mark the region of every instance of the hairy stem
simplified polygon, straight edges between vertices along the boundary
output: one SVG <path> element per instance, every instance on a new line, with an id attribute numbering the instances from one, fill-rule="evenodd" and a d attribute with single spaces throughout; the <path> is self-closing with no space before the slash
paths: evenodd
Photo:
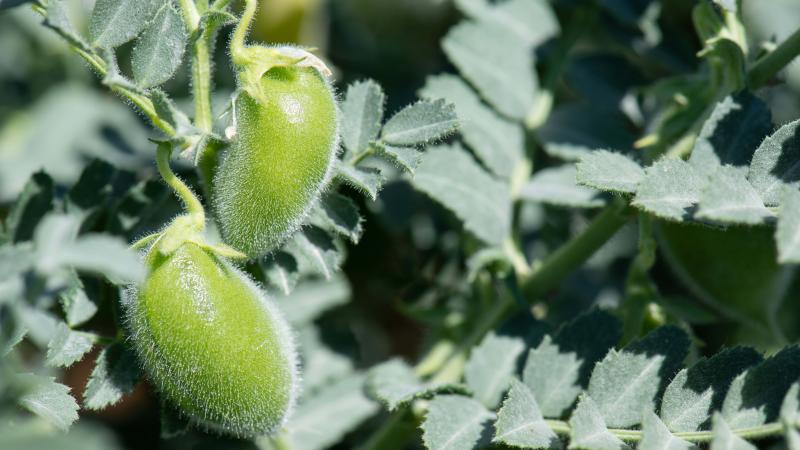
<path id="1" fill-rule="evenodd" d="M 759 59 L 750 69 L 747 76 L 747 83 L 750 89 L 754 90 L 764 85 L 795 58 L 800 54 L 800 29 L 798 29 L 771 52 Z"/>
<path id="2" fill-rule="evenodd" d="M 210 52 L 209 52 L 211 37 L 209 33 L 205 32 L 194 40 L 191 51 L 192 55 L 192 83 L 195 111 L 195 127 L 207 133 L 211 132 L 213 123 L 211 107 L 211 75 Z M 199 26 L 200 18 L 198 9 L 193 0 L 179 0 L 184 17 L 184 21 L 190 35 L 196 32 Z M 207 0 L 204 5 L 207 9 Z"/>
<path id="3" fill-rule="evenodd" d="M 169 164 L 172 151 L 172 144 L 165 142 L 158 144 L 156 161 L 159 173 L 166 183 L 172 188 L 175 193 L 182 201 L 189 215 L 193 217 L 195 223 L 201 226 L 205 221 L 205 214 L 204 209 L 201 203 L 188 186 L 174 174 Z"/>
<path id="4" fill-rule="evenodd" d="M 759 439 L 778 435 L 783 432 L 784 426 L 780 423 L 774 422 L 755 427 L 741 428 L 732 430 L 733 434 L 747 440 Z M 704 443 L 713 441 L 713 431 L 697 431 L 695 432 L 679 432 L 671 433 L 676 437 L 692 443 Z M 642 440 L 643 436 L 643 431 L 639 430 L 617 429 L 611 428 L 607 430 L 623 441 L 632 442 L 638 442 Z M 561 420 L 546 420 L 549 427 L 557 434 L 567 436 L 571 433 L 571 427 L 569 423 Z M 796 425 L 800 426 L 800 422 Z"/>
<path id="5" fill-rule="evenodd" d="M 244 54 L 245 44 L 245 39 L 252 21 L 255 15 L 257 4 L 257 0 L 245 0 L 245 8 L 239 21 L 234 30 L 230 45 L 232 62 L 237 66 L 242 64 L 245 58 Z"/>

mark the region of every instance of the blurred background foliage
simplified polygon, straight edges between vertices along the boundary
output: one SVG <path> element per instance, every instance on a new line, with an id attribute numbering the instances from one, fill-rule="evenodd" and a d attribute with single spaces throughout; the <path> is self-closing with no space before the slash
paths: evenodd
<path id="1" fill-rule="evenodd" d="M 155 176 L 154 147 L 147 139 L 152 134 L 144 119 L 103 87 L 87 66 L 47 29 L 28 7 L 0 12 L 0 214 L 3 218 L 31 175 L 41 169 L 52 176 L 60 193 L 76 183 L 85 166 L 96 156 L 119 168 L 118 183 L 128 187 Z M 426 325 L 455 326 L 465 319 L 461 312 L 473 296 L 464 282 L 464 258 L 452 258 L 468 248 L 470 236 L 462 234 L 452 215 L 400 179 L 386 185 L 378 201 L 361 203 L 367 217 L 364 238 L 350 249 L 343 271 L 348 280 L 353 301 L 320 317 L 320 336 L 304 336 L 300 339 L 322 339 L 357 367 L 367 367 L 395 354 L 414 358 L 425 345 Z M 578 44 L 558 86 L 554 111 L 539 133 L 548 152 L 537 154 L 536 165 L 547 166 L 555 154 L 605 146 L 628 149 L 647 132 L 646 126 L 673 92 L 667 84 L 683 82 L 699 70 L 699 43 L 691 20 L 692 0 L 597 0 L 602 13 Z M 313 47 L 332 65 L 340 91 L 350 82 L 366 78 L 376 79 L 387 93 L 389 115 L 414 100 L 428 75 L 453 71 L 440 47 L 440 38 L 462 17 L 450 0 L 263 0 L 252 37 L 271 42 L 292 42 Z M 197 432 L 172 441 L 160 439 L 158 399 L 144 382 L 126 400 L 101 412 L 81 411 L 85 418 L 59 443 L 60 448 L 103 449 L 252 448 L 252 443 L 207 439 Z M 617 305 L 623 292 L 628 262 L 635 250 L 637 229 L 628 225 L 553 295 L 543 327 L 554 326 L 592 305 Z M 661 259 L 653 272 L 663 296 L 673 298 L 678 315 L 693 323 L 708 352 L 736 342 L 758 342 L 699 307 Z M 588 222 L 584 212 L 529 203 L 521 210 L 525 250 L 533 257 L 544 254 Z M 786 37 L 800 22 L 797 0 L 744 0 L 745 16 L 752 51 Z M 778 125 L 800 116 L 800 62 L 786 69 L 786 83 L 762 89 Z M 142 187 L 142 195 L 158 200 L 158 214 L 128 233 L 131 238 L 158 227 L 179 209 L 176 200 L 156 181 Z M 221 105 L 235 88 L 223 38 L 215 51 L 215 87 Z M 79 399 L 98 351 L 68 369 L 63 379 Z M 175 99 L 188 99 L 189 81 L 186 66 L 163 87 Z M 92 0 L 69 0 L 74 25 L 84 30 Z M 555 13 L 562 22 L 579 0 L 552 0 Z M 789 302 L 786 328 L 795 340 L 799 326 L 795 302 Z M 92 319 L 93 329 L 114 331 L 113 315 L 109 311 Z M 539 67 L 547 63 L 552 42 L 537 48 Z M 128 61 L 131 43 L 121 48 L 120 62 Z M 194 176 L 188 165 L 182 173 L 191 181 Z M 38 425 L 15 423 L 16 431 Z M 338 448 L 352 448 L 351 435 Z M 800 286 L 792 286 L 790 297 L 800 293 Z"/>

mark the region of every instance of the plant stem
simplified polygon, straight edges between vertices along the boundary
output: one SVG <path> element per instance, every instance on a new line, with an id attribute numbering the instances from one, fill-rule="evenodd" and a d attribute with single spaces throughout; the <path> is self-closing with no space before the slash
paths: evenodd
<path id="1" fill-rule="evenodd" d="M 193 93 L 195 108 L 195 126 L 201 130 L 208 133 L 212 132 L 213 122 L 213 117 L 211 107 L 211 81 L 210 46 L 211 36 L 203 32 L 194 43 L 193 47 L 192 64 Z"/>
<path id="2" fill-rule="evenodd" d="M 775 422 L 765 424 L 760 426 L 736 429 L 731 430 L 734 434 L 744 439 L 750 440 L 764 438 L 777 435 L 783 432 L 784 428 L 783 424 Z M 713 440 L 713 431 L 697 431 L 695 432 L 679 432 L 671 433 L 676 437 L 689 442 L 698 443 L 709 442 Z M 632 442 L 638 442 L 642 440 L 643 436 L 643 432 L 639 430 L 617 429 L 611 428 L 607 430 L 623 441 Z M 571 427 L 568 422 L 557 420 L 545 420 L 549 427 L 557 434 L 567 436 L 571 433 Z"/>
<path id="3" fill-rule="evenodd" d="M 764 85 L 782 69 L 800 54 L 800 29 L 798 29 L 771 52 L 759 59 L 750 69 L 747 76 L 747 83 L 750 89 L 754 90 Z"/>
<path id="4" fill-rule="evenodd" d="M 204 209 L 201 203 L 188 186 L 174 174 L 169 165 L 173 145 L 165 141 L 158 144 L 156 159 L 158 170 L 161 176 L 164 180 L 173 190 L 182 201 L 189 215 L 192 216 L 195 222 L 200 225 L 204 224 L 205 220 L 205 214 Z"/>
<path id="5" fill-rule="evenodd" d="M 235 28 L 232 36 L 230 45 L 232 62 L 239 67 L 244 61 L 244 56 L 243 51 L 245 48 L 245 40 L 250 24 L 254 17 L 257 6 L 257 0 L 245 0 L 245 8 L 239 21 Z"/>
<path id="6" fill-rule="evenodd" d="M 530 303 L 558 284 L 561 280 L 578 267 L 607 241 L 629 220 L 624 213 L 627 203 L 621 199 L 615 198 L 609 206 L 596 216 L 585 230 L 573 238 L 543 261 L 538 267 L 534 267 L 532 274 L 522 280 L 522 289 Z"/>

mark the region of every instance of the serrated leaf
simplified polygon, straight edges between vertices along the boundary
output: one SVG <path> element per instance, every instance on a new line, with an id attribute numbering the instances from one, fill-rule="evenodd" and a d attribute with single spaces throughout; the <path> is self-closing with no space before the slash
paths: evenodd
<path id="1" fill-rule="evenodd" d="M 534 46 L 543 43 L 548 39 L 555 36 L 559 30 L 558 20 L 547 2 L 543 0 L 510 0 L 491 4 L 484 0 L 455 0 L 456 4 L 462 12 L 475 19 L 491 21 L 512 31 L 525 41 L 527 45 Z"/>
<path id="2" fill-rule="evenodd" d="M 492 409 L 496 408 L 509 385 L 510 380 L 517 369 L 517 362 L 525 347 L 523 339 L 504 336 L 499 336 L 490 331 L 480 344 L 472 349 L 464 369 L 465 384 L 473 391 L 473 397 L 484 404 L 488 408 Z"/>
<path id="3" fill-rule="evenodd" d="M 46 214 L 53 209 L 54 185 L 52 177 L 41 171 L 33 174 L 26 184 L 18 197 L 5 220 L 5 231 L 10 242 L 16 243 L 31 239 L 38 224 Z"/>
<path id="4" fill-rule="evenodd" d="M 791 385 L 800 378 L 800 348 L 795 346 L 785 348 L 756 366 L 737 376 L 732 383 L 723 403 L 721 412 L 726 422 L 733 428 L 742 428 L 759 426 L 775 420 L 778 416 L 782 402 Z"/>
<path id="5" fill-rule="evenodd" d="M 481 101 L 477 94 L 459 77 L 452 75 L 441 75 L 434 77 L 429 77 L 419 95 L 430 99 L 443 98 L 453 103 L 460 123 L 459 131 L 464 141 L 475 153 L 478 158 L 493 172 L 502 177 L 509 177 L 517 164 L 524 154 L 524 131 L 521 125 L 513 122 L 499 115 Z"/>
<path id="6" fill-rule="evenodd" d="M 203 34 L 208 35 L 214 32 L 219 27 L 236 23 L 238 19 L 236 16 L 227 11 L 221 10 L 210 9 L 205 11 L 200 19 L 200 22 L 196 31 L 191 37 L 191 40 L 200 39 Z"/>
<path id="7" fill-rule="evenodd" d="M 442 41 L 442 47 L 450 60 L 459 70 L 465 79 L 475 86 L 482 97 L 500 112 L 510 118 L 523 122 L 534 104 L 538 83 L 534 69 L 533 53 L 524 40 L 510 30 L 495 23 L 483 21 L 479 22 L 464 21 L 450 29 Z"/>
<path id="8" fill-rule="evenodd" d="M 377 195 L 384 181 L 384 178 L 379 170 L 374 168 L 356 167 L 342 163 L 338 163 L 336 177 L 345 183 L 360 191 L 373 201 L 377 199 Z"/>
<path id="9" fill-rule="evenodd" d="M 330 192 L 323 195 L 318 204 L 312 211 L 311 223 L 317 225 L 334 232 L 349 239 L 352 243 L 358 243 L 363 232 L 362 219 L 357 206 L 350 198 L 335 192 Z"/>
<path id="10" fill-rule="evenodd" d="M 366 385 L 368 393 L 386 406 L 390 411 L 407 404 L 416 399 L 423 398 L 430 398 L 439 393 L 465 393 L 469 392 L 462 386 L 448 383 L 424 383 L 419 380 L 411 367 L 400 359 L 393 359 L 372 368 L 369 372 Z"/>
<path id="11" fill-rule="evenodd" d="M 89 21 L 89 34 L 92 45 L 103 48 L 109 48 L 116 47 L 133 39 L 141 32 L 163 2 L 156 0 L 98 0 L 95 4 Z"/>
<path id="12" fill-rule="evenodd" d="M 309 323 L 326 311 L 348 302 L 351 295 L 350 287 L 346 278 L 341 275 L 335 275 L 329 280 L 320 280 L 310 279 L 302 282 L 289 294 L 278 300 L 286 319 L 293 325 L 298 326 Z"/>
<path id="13" fill-rule="evenodd" d="M 756 150 L 750 163 L 748 178 L 767 206 L 777 206 L 780 202 L 783 189 L 788 188 L 795 190 L 800 186 L 800 119 L 783 126 L 764 140 Z"/>
<path id="14" fill-rule="evenodd" d="M 493 441 L 513 447 L 530 448 L 560 449 L 564 445 L 544 419 L 534 396 L 528 387 L 517 379 L 511 378 L 511 390 L 498 413 Z"/>
<path id="15" fill-rule="evenodd" d="M 494 414 L 487 410 L 479 402 L 467 397 L 452 395 L 441 395 L 434 398 L 429 404 L 428 412 L 421 426 L 423 433 L 423 441 L 427 450 L 459 450 L 476 448 L 488 442 L 489 436 L 487 432 L 491 422 L 495 418 Z"/>
<path id="16" fill-rule="evenodd" d="M 141 378 L 139 364 L 134 353 L 124 344 L 117 342 L 105 348 L 97 358 L 95 366 L 87 383 L 83 396 L 83 406 L 89 409 L 99 410 L 116 403 L 124 396 L 131 393 Z"/>
<path id="17" fill-rule="evenodd" d="M 708 183 L 700 196 L 696 217 L 707 220 L 727 224 L 738 224 L 755 225 L 763 223 L 765 219 L 772 217 L 772 213 L 765 207 L 760 197 L 753 187 L 747 180 L 740 169 L 730 166 L 721 166 L 711 175 Z"/>
<path id="18" fill-rule="evenodd" d="M 717 412 L 714 414 L 713 421 L 713 439 L 710 445 L 710 450 L 757 450 L 757 447 L 749 443 L 745 440 L 735 435 L 731 429 L 730 425 L 725 420 L 721 414 Z"/>
<path id="19" fill-rule="evenodd" d="M 596 403 L 602 416 L 607 424 L 612 427 L 627 427 L 639 424 L 644 410 L 655 410 L 657 400 L 672 377 L 677 372 L 689 350 L 689 339 L 684 331 L 674 326 L 666 326 L 657 329 L 638 340 L 632 342 L 619 351 L 613 349 L 595 367 L 588 386 L 588 393 Z"/>
<path id="20" fill-rule="evenodd" d="M 634 139 L 625 118 L 619 112 L 606 110 L 584 101 L 560 104 L 554 108 L 545 123 L 541 125 L 537 131 L 537 136 L 544 147 L 545 152 L 551 156 L 570 161 L 576 161 L 587 154 L 602 148 L 622 151 L 626 151 L 632 148 Z"/>
<path id="21" fill-rule="evenodd" d="M 414 174 L 422 159 L 422 153 L 417 149 L 413 147 L 401 147 L 386 145 L 380 145 L 377 149 L 377 154 L 386 158 L 405 171 L 413 175 Z"/>
<path id="22" fill-rule="evenodd" d="M 546 335 L 537 348 L 530 350 L 523 372 L 523 381 L 532 391 L 545 417 L 560 418 L 572 407 L 577 397 L 587 385 L 593 368 L 621 338 L 622 328 L 619 320 L 609 313 L 597 309 L 583 314 L 562 326 L 553 338 Z"/>
<path id="23" fill-rule="evenodd" d="M 524 200 L 537 202 L 559 206 L 563 206 L 575 208 L 597 208 L 606 204 L 607 200 L 604 195 L 596 190 L 577 184 L 576 179 L 576 166 L 568 163 L 560 166 L 544 169 L 536 172 L 527 184 L 520 190 L 519 197 Z"/>
<path id="24" fill-rule="evenodd" d="M 734 378 L 747 368 L 762 361 L 761 354 L 750 348 L 737 347 L 729 349 L 725 349 L 708 359 L 701 360 L 688 369 L 682 369 L 669 384 L 662 398 L 660 417 L 672 432 L 691 432 L 709 428 L 711 412 L 721 409 L 725 395 Z"/>
<path id="25" fill-rule="evenodd" d="M 454 105 L 443 100 L 443 99 L 432 101 L 423 100 L 406 107 L 389 119 L 381 131 L 381 140 L 390 145 L 408 146 L 426 144 L 439 140 L 453 133 L 457 128 L 459 124 Z"/>
<path id="26" fill-rule="evenodd" d="M 643 179 L 645 174 L 644 170 L 638 163 L 619 153 L 602 150 L 592 152 L 581 158 L 577 165 L 576 181 L 580 184 L 604 191 L 627 193 L 635 193 L 639 184 Z"/>
<path id="27" fill-rule="evenodd" d="M 95 337 L 91 334 L 72 330 L 64 323 L 60 323 L 48 345 L 46 360 L 47 365 L 59 367 L 68 367 L 81 359 L 87 353 L 91 350 L 94 345 Z"/>
<path id="28" fill-rule="evenodd" d="M 330 279 L 338 269 L 341 262 L 342 256 L 331 237 L 325 232 L 319 228 L 312 226 L 303 229 L 295 234 L 290 242 L 284 249 L 294 257 L 298 264 L 298 269 L 302 272 L 322 275 L 325 279 Z"/>
<path id="29" fill-rule="evenodd" d="M 67 288 L 62 291 L 57 295 L 62 308 L 68 325 L 72 327 L 83 323 L 92 318 L 97 311 L 97 305 L 86 295 L 82 282 L 74 272 L 70 274 L 67 284 Z"/>
<path id="30" fill-rule="evenodd" d="M 292 448 L 299 450 L 321 450 L 329 447 L 340 440 L 347 433 L 356 427 L 379 410 L 378 404 L 367 398 L 363 392 L 364 375 L 346 377 L 320 390 L 300 404 L 285 427 L 286 433 L 293 444 Z"/>
<path id="31" fill-rule="evenodd" d="M 631 448 L 609 431 L 597 406 L 589 395 L 582 394 L 574 411 L 569 421 L 570 429 L 570 449 L 603 450 L 628 450 Z"/>
<path id="32" fill-rule="evenodd" d="M 78 405 L 74 398 L 69 394 L 70 388 L 62 384 L 55 382 L 54 378 L 40 376 L 32 374 L 20 374 L 15 376 L 14 383 L 20 386 L 24 393 L 17 399 L 21 406 L 47 421 L 62 431 L 66 431 L 78 417 Z"/>
<path id="33" fill-rule="evenodd" d="M 481 168 L 460 145 L 429 148 L 411 184 L 422 191 L 451 211 L 464 222 L 465 228 L 480 239 L 491 244 L 500 244 L 509 233 L 511 208 L 510 196 L 507 185 L 493 178 Z"/>
<path id="34" fill-rule="evenodd" d="M 137 85 L 143 88 L 148 88 L 162 84 L 171 78 L 181 63 L 187 40 L 186 30 L 180 15 L 170 2 L 165 1 L 138 39 L 132 53 L 132 71 Z"/>
<path id="35" fill-rule="evenodd" d="M 778 252 L 778 261 L 781 263 L 800 263 L 800 192 L 790 188 L 787 188 L 782 199 L 775 236 Z"/>
<path id="36" fill-rule="evenodd" d="M 341 127 L 342 143 L 347 150 L 354 154 L 366 150 L 370 143 L 376 139 L 380 131 L 384 110 L 385 96 L 379 84 L 372 80 L 366 80 L 353 83 L 348 88 L 344 100 L 341 105 L 342 116 Z"/>
<path id="37" fill-rule="evenodd" d="M 282 294 L 289 295 L 299 279 L 300 274 L 297 261 L 291 254 L 284 251 L 277 251 L 272 253 L 262 260 L 261 265 L 267 282 L 271 285 L 277 287 Z"/>
<path id="38" fill-rule="evenodd" d="M 47 11 L 44 23 L 46 27 L 50 28 L 71 44 L 83 50 L 90 48 L 83 38 L 75 29 L 70 20 L 67 13 L 67 6 L 63 0 L 53 0 L 48 2 L 46 8 Z"/>
<path id="39" fill-rule="evenodd" d="M 708 175 L 713 174 L 720 165 L 731 165 L 746 174 L 755 149 L 772 130 L 771 115 L 767 105 L 761 100 L 749 93 L 745 92 L 724 98 L 716 105 L 711 115 L 705 122 L 697 139 L 689 161 L 699 172 Z"/>
<path id="40" fill-rule="evenodd" d="M 707 178 L 686 161 L 674 159 L 663 159 L 648 167 L 631 204 L 659 217 L 677 221 L 681 221 L 689 216 L 689 209 L 699 201 L 701 193 L 707 183 Z"/>
<path id="41" fill-rule="evenodd" d="M 787 392 L 782 403 L 780 411 L 780 419 L 785 424 L 790 424 L 793 429 L 800 418 L 800 385 L 796 381 Z"/>
<path id="42" fill-rule="evenodd" d="M 643 450 L 657 449 L 664 450 L 697 450 L 698 447 L 673 435 L 670 431 L 657 415 L 654 412 L 650 411 L 645 413 L 642 424 L 642 439 L 637 448 Z"/>

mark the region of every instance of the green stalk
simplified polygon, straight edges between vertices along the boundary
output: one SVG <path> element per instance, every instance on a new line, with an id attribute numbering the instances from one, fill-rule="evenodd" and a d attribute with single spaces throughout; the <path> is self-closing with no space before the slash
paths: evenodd
<path id="1" fill-rule="evenodd" d="M 245 39 L 252 21 L 255 15 L 257 6 L 257 0 L 245 0 L 245 8 L 239 21 L 235 28 L 232 36 L 230 45 L 232 62 L 237 66 L 240 66 L 245 63 L 247 59 L 244 53 L 245 47 Z"/>
<path id="2" fill-rule="evenodd" d="M 759 59 L 750 69 L 747 76 L 747 84 L 752 91 L 764 85 L 795 58 L 800 54 L 800 29 L 798 29 L 771 52 Z"/>
<path id="3" fill-rule="evenodd" d="M 731 430 L 733 434 L 747 440 L 752 440 L 770 437 L 781 434 L 785 428 L 783 424 L 775 422 L 765 424 L 760 426 L 736 429 Z M 713 431 L 697 431 L 695 432 L 676 432 L 672 434 L 676 437 L 694 443 L 707 443 L 713 440 Z M 639 430 L 617 429 L 611 428 L 607 430 L 620 439 L 627 442 L 638 442 L 642 440 L 643 436 L 643 431 Z M 546 420 L 549 427 L 556 433 L 563 436 L 569 436 L 571 432 L 571 427 L 569 423 L 561 420 Z M 799 422 L 796 426 L 800 426 Z"/>
<path id="4" fill-rule="evenodd" d="M 201 228 L 205 222 L 205 212 L 201 203 L 188 186 L 174 174 L 169 164 L 172 151 L 172 145 L 167 142 L 162 142 L 158 144 L 156 159 L 158 171 L 168 186 L 172 188 L 175 193 L 182 201 L 193 223 L 197 225 Z"/>

